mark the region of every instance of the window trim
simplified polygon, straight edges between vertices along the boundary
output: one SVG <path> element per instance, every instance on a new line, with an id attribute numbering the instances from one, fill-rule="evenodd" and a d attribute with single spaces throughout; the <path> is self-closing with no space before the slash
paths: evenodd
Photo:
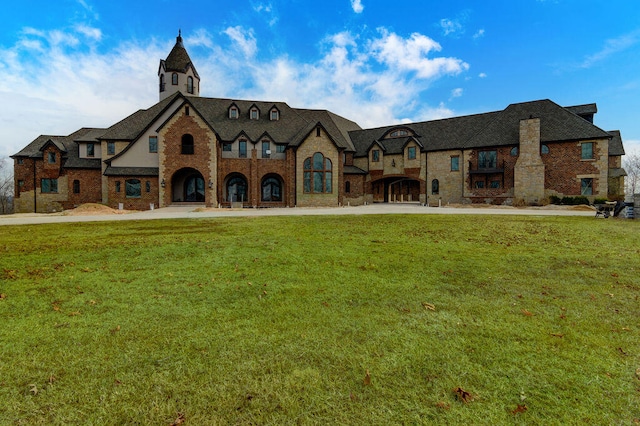
<path id="1" fill-rule="evenodd" d="M 329 194 L 333 193 L 333 163 L 331 159 L 324 156 L 321 152 L 317 152 L 304 160 L 303 165 L 303 192 L 309 194 Z M 316 163 L 321 159 L 323 168 L 317 168 Z M 322 180 L 319 184 L 316 180 L 317 176 Z"/>
<path id="2" fill-rule="evenodd" d="M 140 180 L 138 179 L 128 179 L 126 180 L 125 181 L 125 197 L 128 198 L 141 198 L 142 194 L 142 185 Z M 130 195 L 130 188 L 135 189 L 135 185 L 137 185 L 137 192 Z"/>
<path id="3" fill-rule="evenodd" d="M 380 150 L 378 149 L 374 149 L 376 150 L 372 150 L 372 156 L 371 154 L 372 160 L 372 162 L 380 162 Z"/>
<path id="4" fill-rule="evenodd" d="M 238 148 L 238 157 L 241 158 L 247 158 L 247 140 L 243 140 L 245 139 L 237 141 L 239 145 Z M 244 146 L 244 150 L 243 148 Z"/>
<path id="5" fill-rule="evenodd" d="M 260 112 L 258 108 L 256 107 L 252 107 L 249 112 L 249 118 L 252 120 L 259 120 L 260 116 Z"/>
<path id="6" fill-rule="evenodd" d="M 193 77 L 189 76 L 188 75 L 187 82 L 187 92 L 190 94 L 194 94 L 194 81 Z"/>
<path id="7" fill-rule="evenodd" d="M 58 193 L 58 179 L 56 178 L 41 178 L 41 184 L 40 189 L 41 187 L 41 193 Z M 45 192 L 45 182 L 47 182 L 47 189 Z"/>
<path id="8" fill-rule="evenodd" d="M 581 178 L 580 182 L 581 186 L 580 192 L 581 191 L 581 196 L 590 196 L 594 195 L 594 178 Z M 587 183 L 587 185 L 584 184 Z"/>
<path id="9" fill-rule="evenodd" d="M 271 156 L 271 152 L 270 141 L 266 140 L 263 140 L 262 143 L 262 158 L 265 159 L 269 159 Z M 265 148 L 266 145 L 266 150 Z"/>
<path id="10" fill-rule="evenodd" d="M 273 121 L 278 121 L 279 119 L 279 111 L 275 108 L 273 108 L 270 112 L 270 120 Z"/>
<path id="11" fill-rule="evenodd" d="M 107 142 L 107 155 L 115 155 L 115 142 Z"/>
<path id="12" fill-rule="evenodd" d="M 497 168 L 498 160 L 498 150 L 482 150 L 478 152 L 478 169 L 493 169 Z M 490 153 L 494 153 L 491 157 L 486 155 Z"/>
<path id="13" fill-rule="evenodd" d="M 413 160 L 417 158 L 416 147 L 417 146 L 411 146 L 407 148 L 407 157 L 409 160 Z"/>
<path id="14" fill-rule="evenodd" d="M 239 117 L 239 109 L 235 106 L 233 106 L 229 108 L 229 119 L 238 119 Z"/>
<path id="15" fill-rule="evenodd" d="M 86 148 L 86 153 L 87 157 L 95 157 L 95 144 L 93 143 L 87 143 Z"/>
<path id="16" fill-rule="evenodd" d="M 595 143 L 593 142 L 582 142 L 580 143 L 581 147 L 581 160 L 589 161 L 595 159 Z M 585 146 L 590 146 L 591 154 L 588 158 L 585 155 Z"/>
<path id="17" fill-rule="evenodd" d="M 49 151 L 47 156 L 48 162 L 48 164 L 56 164 L 57 160 L 57 157 L 55 152 Z"/>
<path id="18" fill-rule="evenodd" d="M 179 79 L 178 74 L 174 72 L 173 74 L 172 72 L 172 85 L 178 85 Z"/>

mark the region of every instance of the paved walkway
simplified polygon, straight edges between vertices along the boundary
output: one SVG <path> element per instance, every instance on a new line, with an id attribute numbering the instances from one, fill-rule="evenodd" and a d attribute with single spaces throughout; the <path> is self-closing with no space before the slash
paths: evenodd
<path id="1" fill-rule="evenodd" d="M 139 220 L 189 218 L 236 217 L 319 215 L 355 215 L 378 214 L 458 214 L 476 215 L 480 214 L 501 215 L 571 216 L 594 216 L 596 211 L 586 210 L 578 210 L 548 207 L 513 208 L 505 207 L 426 207 L 415 204 L 374 204 L 365 206 L 351 207 L 319 208 L 276 208 L 254 209 L 250 208 L 240 209 L 204 209 L 193 206 L 168 207 L 145 211 L 117 214 L 97 215 L 93 214 L 83 215 L 65 215 L 64 213 L 42 214 L 29 213 L 0 216 L 0 225 L 13 225 L 105 221 Z"/>

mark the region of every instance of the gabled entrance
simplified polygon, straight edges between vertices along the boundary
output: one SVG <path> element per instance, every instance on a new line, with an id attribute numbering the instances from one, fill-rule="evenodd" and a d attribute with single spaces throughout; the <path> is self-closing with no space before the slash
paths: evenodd
<path id="1" fill-rule="evenodd" d="M 171 185 L 172 202 L 186 202 L 205 203 L 205 182 L 201 173 L 195 169 L 191 168 L 184 168 L 179 170 L 173 175 Z"/>

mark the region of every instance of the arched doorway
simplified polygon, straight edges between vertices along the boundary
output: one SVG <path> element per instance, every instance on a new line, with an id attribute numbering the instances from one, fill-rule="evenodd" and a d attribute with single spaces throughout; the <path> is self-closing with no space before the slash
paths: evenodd
<path id="1" fill-rule="evenodd" d="M 373 202 L 402 202 L 404 203 L 419 202 L 420 198 L 421 181 L 403 176 L 385 178 L 372 182 Z"/>
<path id="2" fill-rule="evenodd" d="M 279 202 L 283 201 L 283 185 L 282 180 L 279 175 L 270 174 L 265 176 L 262 180 L 261 185 L 261 202 Z"/>
<path id="3" fill-rule="evenodd" d="M 205 202 L 205 182 L 201 173 L 195 169 L 191 168 L 184 168 L 175 173 L 172 179 L 172 202 Z"/>
<path id="4" fill-rule="evenodd" d="M 248 187 L 247 180 L 241 173 L 235 173 L 228 176 L 225 180 L 225 188 L 224 201 L 231 203 L 245 203 L 248 199 Z"/>

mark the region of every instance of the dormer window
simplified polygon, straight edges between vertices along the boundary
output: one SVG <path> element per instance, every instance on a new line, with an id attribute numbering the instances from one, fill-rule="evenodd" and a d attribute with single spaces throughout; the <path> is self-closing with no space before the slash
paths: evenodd
<path id="1" fill-rule="evenodd" d="M 389 134 L 389 137 L 393 138 L 397 137 L 408 136 L 408 134 L 409 134 L 407 130 L 401 129 L 403 130 L 398 130 L 394 131 Z"/>
<path id="2" fill-rule="evenodd" d="M 177 73 L 173 73 L 172 76 L 172 85 L 178 85 L 178 75 Z"/>
<path id="3" fill-rule="evenodd" d="M 56 156 L 55 152 L 48 152 L 48 163 L 51 164 L 55 164 L 56 162 Z"/>
<path id="4" fill-rule="evenodd" d="M 232 119 L 238 119 L 239 115 L 239 112 L 237 107 L 234 106 L 229 109 L 229 118 Z"/>
<path id="5" fill-rule="evenodd" d="M 415 159 L 416 157 L 416 147 L 414 146 L 410 146 L 412 147 L 408 147 L 407 154 L 408 155 L 408 159 Z"/>
<path id="6" fill-rule="evenodd" d="M 256 108 L 252 108 L 250 111 L 250 119 L 253 120 L 258 120 L 259 118 L 259 110 Z"/>
<path id="7" fill-rule="evenodd" d="M 275 121 L 279 120 L 279 111 L 275 108 L 270 111 L 270 119 L 271 121 Z"/>
<path id="8" fill-rule="evenodd" d="M 92 143 L 88 143 L 87 146 L 87 157 L 94 157 L 95 155 L 95 145 Z"/>

